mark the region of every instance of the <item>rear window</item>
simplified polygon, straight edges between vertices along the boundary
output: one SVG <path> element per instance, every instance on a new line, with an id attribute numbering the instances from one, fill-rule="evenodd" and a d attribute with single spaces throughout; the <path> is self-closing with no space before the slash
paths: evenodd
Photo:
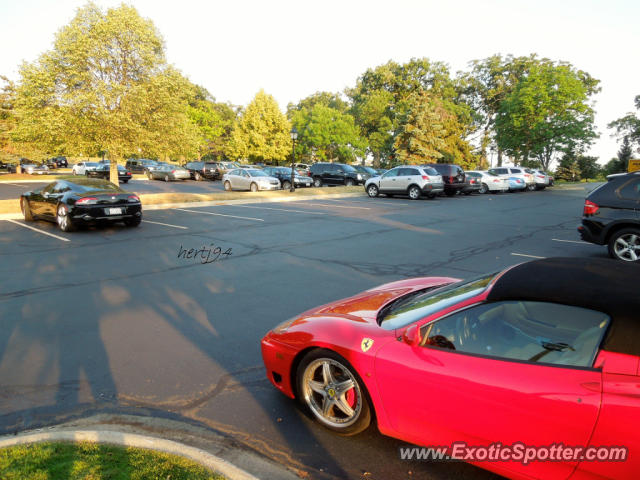
<path id="1" fill-rule="evenodd" d="M 426 174 L 431 176 L 435 176 L 439 175 L 438 171 L 435 169 L 431 167 L 424 167 L 423 169 Z"/>
<path id="2" fill-rule="evenodd" d="M 637 179 L 632 179 L 626 182 L 620 187 L 617 190 L 619 196 L 625 199 L 640 200 L 640 178 L 635 178 Z"/>

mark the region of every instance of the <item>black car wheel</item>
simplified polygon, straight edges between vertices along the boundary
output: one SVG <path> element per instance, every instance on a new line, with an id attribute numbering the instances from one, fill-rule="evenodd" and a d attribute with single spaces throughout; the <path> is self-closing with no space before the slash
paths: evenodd
<path id="1" fill-rule="evenodd" d="M 126 180 L 122 180 L 122 184 L 123 182 L 124 184 L 128 183 L 129 180 L 127 178 Z"/>
<path id="2" fill-rule="evenodd" d="M 227 191 L 231 191 L 232 189 L 231 185 L 229 181 L 225 181 L 224 184 L 224 189 Z"/>
<path id="3" fill-rule="evenodd" d="M 33 221 L 33 216 L 31 212 L 28 200 L 25 199 L 27 198 L 22 197 L 21 200 L 21 208 L 25 221 Z"/>
<path id="4" fill-rule="evenodd" d="M 354 184 L 354 180 L 349 178 L 350 179 L 346 179 L 345 184 L 347 186 L 353 186 Z"/>
<path id="5" fill-rule="evenodd" d="M 250 186 L 250 191 L 253 192 L 257 192 L 258 190 L 258 185 L 256 183 L 252 183 Z"/>
<path id="6" fill-rule="evenodd" d="M 536 190 L 536 185 L 534 184 L 529 184 L 528 186 L 527 184 L 527 188 L 526 186 L 527 191 L 532 191 Z"/>
<path id="7" fill-rule="evenodd" d="M 153 176 L 150 171 L 149 173 L 148 171 L 147 176 L 149 180 L 152 180 L 153 178 Z"/>
<path id="8" fill-rule="evenodd" d="M 379 195 L 379 191 L 378 187 L 374 184 L 372 184 L 367 187 L 367 193 L 369 196 L 370 197 L 376 197 Z"/>
<path id="9" fill-rule="evenodd" d="M 478 192 L 478 193 L 483 194 L 487 194 L 489 191 L 488 186 L 484 183 L 482 183 L 480 188 Z"/>
<path id="10" fill-rule="evenodd" d="M 421 192 L 419 187 L 415 185 L 412 185 L 408 190 L 408 195 L 411 200 L 417 200 L 421 197 Z"/>
<path id="11" fill-rule="evenodd" d="M 354 435 L 366 429 L 371 421 L 371 411 L 366 391 L 357 373 L 345 359 L 333 351 L 319 349 L 310 352 L 303 358 L 297 370 L 297 385 L 298 399 L 309 409 L 322 425 L 343 435 Z"/>
<path id="12" fill-rule="evenodd" d="M 169 176 L 166 174 L 165 173 L 164 180 L 165 182 L 169 182 Z"/>
<path id="13" fill-rule="evenodd" d="M 313 185 L 316 187 L 322 187 L 322 179 L 319 177 L 315 177 L 313 180 Z"/>
<path id="14" fill-rule="evenodd" d="M 199 172 L 195 172 L 194 177 L 196 181 L 198 181 L 202 180 L 202 177 L 200 173 Z"/>
<path id="15" fill-rule="evenodd" d="M 291 185 L 290 181 L 285 180 L 282 184 L 282 189 L 288 190 L 289 188 L 290 190 Z"/>
<path id="16" fill-rule="evenodd" d="M 59 204 L 57 208 L 57 223 L 61 231 L 65 232 L 69 232 L 74 231 L 75 227 L 73 223 L 68 214 L 68 208 L 63 204 Z"/>
<path id="17" fill-rule="evenodd" d="M 128 227 L 136 227 L 140 225 L 141 221 L 141 217 L 134 217 L 132 218 L 128 218 L 124 220 L 124 224 Z"/>
<path id="18" fill-rule="evenodd" d="M 640 229 L 630 228 L 625 228 L 614 233 L 609 240 L 608 245 L 608 250 L 611 257 L 615 259 L 632 262 L 640 260 Z"/>

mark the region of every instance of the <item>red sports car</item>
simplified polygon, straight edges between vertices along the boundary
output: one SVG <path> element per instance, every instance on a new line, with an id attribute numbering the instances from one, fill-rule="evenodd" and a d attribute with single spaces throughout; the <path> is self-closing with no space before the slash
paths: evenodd
<path id="1" fill-rule="evenodd" d="M 605 259 L 554 258 L 529 262 L 465 281 L 443 277 L 417 278 L 389 283 L 342 300 L 307 311 L 277 326 L 262 339 L 262 353 L 269 380 L 285 395 L 299 399 L 324 426 L 343 434 L 355 434 L 365 429 L 374 418 L 381 433 L 427 447 L 446 446 L 449 454 L 511 478 L 568 479 L 637 478 L 640 473 L 640 298 L 638 266 Z M 606 447 L 619 447 L 618 453 L 609 455 Z M 493 457 L 479 454 L 493 446 Z M 477 447 L 457 451 L 453 446 Z"/>

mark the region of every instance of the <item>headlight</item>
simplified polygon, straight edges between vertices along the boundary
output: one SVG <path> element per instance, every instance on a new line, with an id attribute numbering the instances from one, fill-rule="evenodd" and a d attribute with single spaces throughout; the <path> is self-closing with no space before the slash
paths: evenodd
<path id="1" fill-rule="evenodd" d="M 356 177 L 358 180 L 362 180 L 362 176 L 359 172 Z"/>
<path id="2" fill-rule="evenodd" d="M 297 316 L 292 318 L 291 318 L 279 324 L 271 330 L 275 333 L 281 333 L 285 332 L 298 317 Z"/>

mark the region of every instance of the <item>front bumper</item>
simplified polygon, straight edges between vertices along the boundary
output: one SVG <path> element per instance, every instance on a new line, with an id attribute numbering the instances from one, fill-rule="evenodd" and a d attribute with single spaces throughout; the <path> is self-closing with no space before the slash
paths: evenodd
<path id="1" fill-rule="evenodd" d="M 276 190 L 280 189 L 280 184 L 258 184 L 259 191 L 260 190 Z"/>
<path id="2" fill-rule="evenodd" d="M 273 333 L 269 332 L 261 341 L 261 351 L 266 371 L 267 377 L 275 387 L 288 397 L 295 398 L 293 385 L 291 383 L 291 367 L 297 351 L 293 349 L 289 346 L 281 343 L 272 338 Z"/>

